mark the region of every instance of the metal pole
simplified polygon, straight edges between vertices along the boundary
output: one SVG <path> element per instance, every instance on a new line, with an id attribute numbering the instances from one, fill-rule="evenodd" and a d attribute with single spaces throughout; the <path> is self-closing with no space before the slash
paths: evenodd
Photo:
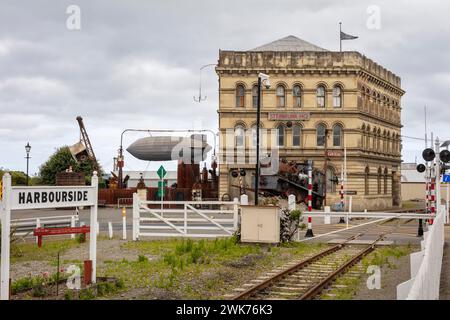
<path id="1" fill-rule="evenodd" d="M 163 213 L 163 205 L 164 185 L 163 179 L 161 176 L 160 182 L 160 186 L 161 186 L 159 190 L 160 190 L 161 206 L 161 211 L 160 213 L 162 217 L 164 216 Z"/>
<path id="2" fill-rule="evenodd" d="M 29 161 L 30 157 L 29 156 L 29 152 L 27 152 L 27 158 L 26 156 L 27 161 L 26 174 L 26 185 L 29 186 Z"/>
<path id="3" fill-rule="evenodd" d="M 314 237 L 313 231 L 312 228 L 312 218 L 310 214 L 312 210 L 312 165 L 310 162 L 308 165 L 308 214 L 309 212 L 308 221 L 308 227 L 306 232 L 305 237 Z"/>
<path id="4" fill-rule="evenodd" d="M 440 138 L 436 137 L 435 146 L 435 151 L 436 155 L 435 162 L 435 192 L 436 196 L 435 203 L 435 213 L 437 213 L 438 212 L 441 205 L 441 187 L 440 170 L 441 172 L 440 163 L 439 149 L 440 147 L 439 139 Z M 432 218 L 431 223 L 432 224 L 433 223 L 433 219 Z"/>
<path id="5" fill-rule="evenodd" d="M 339 31 L 340 46 L 340 52 L 342 52 L 342 44 L 341 31 L 342 33 L 341 28 L 342 22 L 339 22 L 340 32 Z"/>
<path id="6" fill-rule="evenodd" d="M 259 135 L 260 123 L 261 99 L 262 81 L 261 77 L 258 77 L 258 86 L 257 107 L 257 111 L 256 132 L 256 156 L 255 177 L 255 205 L 258 205 L 259 181 L 260 170 L 259 155 L 259 149 L 260 139 Z"/>
<path id="7" fill-rule="evenodd" d="M 346 210 L 345 209 L 344 194 L 344 165 L 342 165 L 341 168 L 341 175 L 340 192 L 340 199 L 342 211 Z M 345 223 L 344 217 L 341 216 L 339 220 L 339 223 Z"/>
<path id="8" fill-rule="evenodd" d="M 202 70 L 207 67 L 210 66 L 215 66 L 218 64 L 215 63 L 211 64 L 207 64 L 201 67 L 199 73 L 199 92 L 198 101 L 194 95 L 194 101 L 200 103 L 202 101 L 206 100 L 207 97 L 202 98 L 201 86 L 202 80 Z"/>
<path id="9" fill-rule="evenodd" d="M 327 144 L 329 130 L 327 129 L 325 129 L 325 149 L 324 168 L 324 179 L 323 202 L 323 206 L 326 206 L 327 184 L 327 173 L 328 159 L 327 148 L 328 142 Z"/>
<path id="10" fill-rule="evenodd" d="M 449 208 L 448 206 L 450 201 L 448 197 L 449 196 L 449 192 L 450 184 L 447 183 L 447 197 L 446 201 L 447 205 L 446 212 L 445 216 L 447 217 L 446 222 L 446 223 L 450 223 L 450 219 L 449 212 L 450 214 Z"/>

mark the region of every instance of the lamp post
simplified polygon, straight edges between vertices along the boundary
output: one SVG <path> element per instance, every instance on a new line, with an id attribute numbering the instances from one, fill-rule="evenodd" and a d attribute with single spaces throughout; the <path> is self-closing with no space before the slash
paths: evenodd
<path id="1" fill-rule="evenodd" d="M 271 88 L 270 87 L 270 83 L 269 76 L 260 72 L 258 75 L 258 87 L 257 106 L 257 110 L 256 133 L 256 155 L 255 178 L 255 205 L 258 205 L 259 182 L 260 169 L 259 152 L 260 137 L 259 133 L 260 125 L 261 101 L 262 86 L 263 82 L 267 89 Z"/>
<path id="2" fill-rule="evenodd" d="M 29 186 L 29 162 L 30 156 L 29 156 L 31 148 L 30 144 L 29 143 L 28 141 L 27 144 L 25 147 L 25 148 L 27 155 L 25 158 L 27 159 L 27 163 L 26 176 L 26 185 Z"/>

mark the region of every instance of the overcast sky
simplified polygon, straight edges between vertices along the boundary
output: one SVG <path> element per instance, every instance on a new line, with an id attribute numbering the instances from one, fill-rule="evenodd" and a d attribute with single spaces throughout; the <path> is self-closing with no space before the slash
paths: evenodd
<path id="1" fill-rule="evenodd" d="M 428 126 L 441 138 L 450 138 L 447 122 L 450 117 L 450 64 L 448 60 L 450 49 L 450 1 L 328 1 L 322 0 L 300 1 L 265 1 L 261 0 L 235 1 L 124 1 L 2 0 L 0 6 L 0 167 L 24 171 L 26 167 L 24 145 L 29 141 L 32 147 L 30 173 L 37 172 L 39 167 L 58 146 L 75 144 L 80 137 L 75 117 L 82 115 L 97 156 L 106 171 L 110 171 L 120 143 L 120 133 L 126 128 L 177 129 L 192 128 L 217 129 L 218 82 L 213 67 L 204 69 L 203 92 L 208 99 L 201 103 L 193 102 L 193 96 L 198 94 L 199 67 L 217 61 L 219 49 L 247 50 L 291 34 L 330 50 L 339 50 L 338 23 L 342 20 L 344 32 L 359 36 L 358 40 L 344 41 L 344 50 L 357 50 L 400 76 L 406 93 L 402 100 L 402 135 L 420 137 L 424 135 L 424 105 L 428 105 Z M 420 157 L 424 142 L 403 138 L 403 160 L 408 162 Z M 68 5 L 79 5 L 81 12 L 81 30 L 69 30 L 66 25 Z M 159 165 L 136 160 L 126 152 L 126 170 L 145 170 Z M 380 29 L 368 28 L 367 21 L 373 17 L 372 4 L 380 9 Z M 124 141 L 125 148 L 143 134 L 127 134 Z"/>

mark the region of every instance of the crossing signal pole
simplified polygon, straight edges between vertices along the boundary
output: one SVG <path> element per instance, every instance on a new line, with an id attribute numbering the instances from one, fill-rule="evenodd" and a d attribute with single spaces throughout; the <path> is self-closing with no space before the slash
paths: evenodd
<path id="1" fill-rule="evenodd" d="M 416 170 L 421 173 L 425 172 L 426 186 L 426 213 L 436 214 L 439 210 L 439 206 L 441 205 L 441 173 L 446 179 L 445 170 L 450 169 L 450 165 L 446 164 L 450 162 L 450 152 L 448 148 L 450 141 L 445 141 L 441 146 L 438 138 L 436 138 L 434 148 L 426 148 L 422 153 L 422 158 L 426 161 L 426 165 L 422 164 L 418 164 Z M 418 236 L 423 236 L 423 231 L 422 221 L 420 218 L 419 223 Z M 429 219 L 429 225 L 433 224 L 433 219 Z M 439 149 L 446 146 L 446 149 L 441 150 Z M 448 217 L 448 206 L 447 209 L 446 207 Z"/>

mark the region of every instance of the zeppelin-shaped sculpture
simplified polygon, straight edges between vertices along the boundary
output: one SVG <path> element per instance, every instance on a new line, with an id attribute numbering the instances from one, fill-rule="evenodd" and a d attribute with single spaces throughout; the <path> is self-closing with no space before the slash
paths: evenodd
<path id="1" fill-rule="evenodd" d="M 138 139 L 126 149 L 129 153 L 138 159 L 148 161 L 160 161 L 181 160 L 187 163 L 198 163 L 205 160 L 207 153 L 213 148 L 207 144 L 205 135 L 195 134 L 188 137 L 166 136 L 149 137 Z"/>

